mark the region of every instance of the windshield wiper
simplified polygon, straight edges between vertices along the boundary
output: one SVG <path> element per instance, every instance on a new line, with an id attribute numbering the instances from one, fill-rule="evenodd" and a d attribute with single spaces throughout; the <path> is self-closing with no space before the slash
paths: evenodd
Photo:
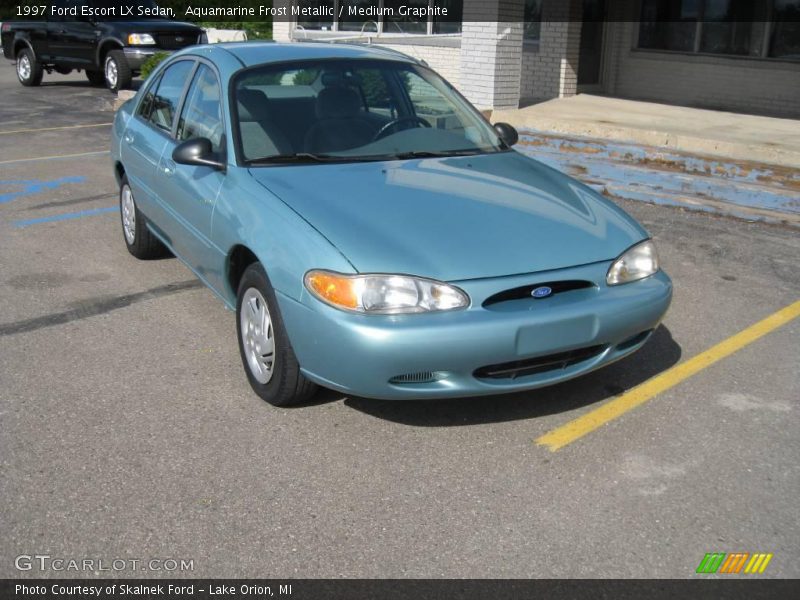
<path id="1" fill-rule="evenodd" d="M 411 151 L 392 154 L 391 157 L 395 159 L 430 158 L 450 157 L 459 156 L 464 156 L 480 154 L 482 151 L 478 149 L 472 150 L 463 150 L 441 151 Z"/>
<path id="2" fill-rule="evenodd" d="M 258 165 L 278 163 L 303 162 L 320 162 L 341 161 L 342 157 L 325 154 L 318 154 L 302 152 L 303 153 L 297 153 L 281 155 L 275 155 L 252 159 L 247 161 L 247 165 Z"/>

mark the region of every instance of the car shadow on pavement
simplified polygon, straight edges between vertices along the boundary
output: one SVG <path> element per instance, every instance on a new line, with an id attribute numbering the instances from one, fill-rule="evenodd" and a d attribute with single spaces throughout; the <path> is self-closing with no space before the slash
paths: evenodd
<path id="1" fill-rule="evenodd" d="M 386 401 L 353 397 L 345 399 L 345 405 L 375 417 L 407 425 L 427 427 L 460 426 L 528 419 L 572 410 L 604 401 L 621 394 L 670 368 L 680 360 L 682 351 L 667 328 L 661 324 L 641 350 L 617 362 L 581 377 L 553 386 L 512 394 L 455 399 L 412 401 Z M 320 401 L 328 397 L 327 391 L 322 391 Z M 330 393 L 341 399 L 341 394 Z"/>
<path id="2" fill-rule="evenodd" d="M 80 88 L 95 89 L 101 91 L 105 91 L 111 94 L 111 92 L 102 86 L 97 86 L 93 85 L 88 81 L 76 81 L 72 80 L 62 81 L 48 81 L 46 80 L 41 83 L 41 88 L 54 87 L 61 87 Z M 133 81 L 127 89 L 134 92 L 138 91 L 144 81 L 138 79 Z"/>

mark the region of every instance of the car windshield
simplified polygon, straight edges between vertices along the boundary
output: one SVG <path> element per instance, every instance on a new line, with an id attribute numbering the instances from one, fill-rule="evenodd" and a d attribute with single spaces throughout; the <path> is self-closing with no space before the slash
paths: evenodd
<path id="1" fill-rule="evenodd" d="M 433 156 L 454 156 L 498 152 L 506 149 L 494 130 L 473 107 L 432 71 L 417 64 L 387 60 L 350 59 L 309 61 L 260 66 L 243 71 L 234 80 L 234 122 L 239 131 L 240 149 L 244 160 L 251 165 L 290 162 L 385 160 Z"/>

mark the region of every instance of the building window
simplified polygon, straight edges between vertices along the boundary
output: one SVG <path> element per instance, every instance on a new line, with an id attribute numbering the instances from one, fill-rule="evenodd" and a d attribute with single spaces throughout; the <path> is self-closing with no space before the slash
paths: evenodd
<path id="1" fill-rule="evenodd" d="M 638 48 L 646 49 L 719 55 L 734 55 L 756 57 L 800 58 L 800 0 L 642 0 L 641 7 Z"/>
<path id="2" fill-rule="evenodd" d="M 772 17 L 772 26 L 769 47 L 769 56 L 776 58 L 800 59 L 800 0 L 776 0 Z"/>
<path id="3" fill-rule="evenodd" d="M 525 0 L 523 23 L 523 38 L 524 42 L 539 42 L 541 34 L 542 0 Z"/>
<path id="4" fill-rule="evenodd" d="M 304 30 L 354 32 L 365 34 L 404 35 L 459 34 L 462 29 L 463 0 L 379 0 L 376 4 L 375 0 L 334 0 L 334 17 L 299 17 L 296 28 Z M 447 9 L 447 15 L 438 16 L 434 15 L 426 16 L 400 15 L 400 6 L 413 9 L 438 7 Z M 295 0 L 300 8 L 315 8 L 321 6 L 330 6 L 330 0 Z M 375 17 L 367 9 L 379 9 L 392 8 L 394 13 Z"/>

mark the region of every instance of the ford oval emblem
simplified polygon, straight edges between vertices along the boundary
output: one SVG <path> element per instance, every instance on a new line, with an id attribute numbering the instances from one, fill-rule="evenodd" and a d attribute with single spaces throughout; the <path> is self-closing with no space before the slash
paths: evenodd
<path id="1" fill-rule="evenodd" d="M 536 287 L 531 293 L 531 296 L 538 299 L 545 298 L 552 294 L 552 289 L 547 286 Z"/>

